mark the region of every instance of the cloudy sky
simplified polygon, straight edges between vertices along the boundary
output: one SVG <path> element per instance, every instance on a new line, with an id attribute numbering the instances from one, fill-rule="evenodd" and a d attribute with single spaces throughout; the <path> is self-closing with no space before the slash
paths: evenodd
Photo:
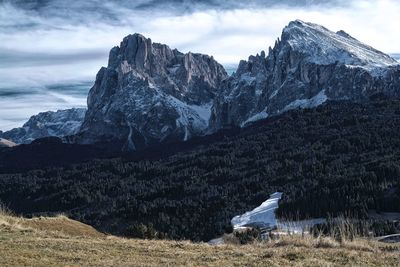
<path id="1" fill-rule="evenodd" d="M 87 93 L 99 68 L 106 64 L 109 49 L 120 42 L 124 36 L 138 31 L 156 42 L 165 43 L 184 52 L 199 52 L 212 55 L 220 62 L 229 67 L 253 54 L 272 46 L 284 27 L 289 21 L 297 19 L 321 24 L 335 31 L 342 29 L 364 42 L 386 53 L 400 53 L 400 29 L 397 24 L 400 11 L 400 0 L 334 0 L 328 1 L 306 0 L 224 0 L 206 0 L 202 1 L 186 0 L 138 0 L 134 1 L 114 0 L 110 1 L 96 0 L 0 0 L 0 130 L 6 130 L 21 124 L 32 115 L 42 111 L 85 106 Z"/>

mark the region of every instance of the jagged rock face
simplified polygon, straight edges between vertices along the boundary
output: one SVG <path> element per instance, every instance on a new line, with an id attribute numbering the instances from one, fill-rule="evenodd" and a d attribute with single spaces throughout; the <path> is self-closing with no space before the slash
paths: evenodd
<path id="1" fill-rule="evenodd" d="M 30 143 L 35 139 L 53 136 L 54 137 L 62 137 L 76 134 L 80 128 L 85 115 L 86 109 L 78 108 L 62 110 L 54 112 L 50 111 L 41 113 L 30 118 L 22 127 L 13 129 L 4 133 L 0 133 L 0 137 L 7 139 L 17 144 L 25 144 Z"/>
<path id="2" fill-rule="evenodd" d="M 311 107 L 319 105 L 329 99 L 334 100 L 341 100 L 364 101 L 374 94 L 383 93 L 389 96 L 400 96 L 400 68 L 397 61 L 389 56 L 362 43 L 342 31 L 334 33 L 319 25 L 297 21 L 293 21 L 283 31 L 281 39 L 277 41 L 273 49 L 270 48 L 268 56 L 263 52 L 259 55 L 250 57 L 248 61 L 242 61 L 239 65 L 237 72 L 224 82 L 212 109 L 210 125 L 210 131 L 215 131 L 221 128 L 232 126 L 243 126 L 250 122 L 283 112 L 290 109 Z"/>
<path id="3" fill-rule="evenodd" d="M 222 82 L 227 76 L 225 69 L 211 57 L 205 55 L 189 53 L 184 54 L 165 45 L 155 43 L 138 34 L 125 37 L 119 47 L 114 47 L 110 52 L 108 67 L 100 70 L 97 75 L 95 84 L 89 92 L 88 101 L 88 111 L 76 140 L 81 143 L 108 142 L 114 140 L 124 140 L 123 149 L 133 150 L 171 138 L 173 139 L 186 140 L 190 137 L 203 134 L 208 127 L 211 107 Z"/>

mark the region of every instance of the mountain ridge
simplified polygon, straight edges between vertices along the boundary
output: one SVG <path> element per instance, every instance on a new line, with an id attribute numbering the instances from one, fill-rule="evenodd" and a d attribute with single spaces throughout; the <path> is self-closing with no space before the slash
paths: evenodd
<path id="1" fill-rule="evenodd" d="M 400 64 L 389 56 L 358 41 L 343 31 L 335 33 L 317 24 L 307 23 L 298 20 L 289 23 L 282 31 L 282 36 L 275 42 L 275 46 L 269 49 L 268 55 L 264 52 L 251 57 L 246 61 L 241 61 L 236 72 L 225 81 L 212 109 L 210 127 L 213 131 L 233 125 L 238 126 L 244 126 L 249 122 L 281 113 L 290 109 L 302 107 L 310 107 L 321 104 L 328 99 L 337 100 L 368 101 L 370 96 L 379 93 L 383 93 L 390 96 L 398 96 L 400 92 Z"/>
<path id="2" fill-rule="evenodd" d="M 102 67 L 97 74 L 95 83 L 88 95 L 88 109 L 79 129 L 65 133 L 65 141 L 82 144 L 88 144 L 108 142 L 116 144 L 123 150 L 138 150 L 165 141 L 186 141 L 193 137 L 213 133 L 223 128 L 243 127 L 258 120 L 297 108 L 311 108 L 322 104 L 328 100 L 349 100 L 357 102 L 369 101 L 370 96 L 381 93 L 390 96 L 398 97 L 400 93 L 400 65 L 395 59 L 359 41 L 344 31 L 333 32 L 320 25 L 297 20 L 289 23 L 282 31 L 273 48 L 269 48 L 268 55 L 264 51 L 240 62 L 235 72 L 229 76 L 223 67 L 210 56 L 190 52 L 185 54 L 164 44 L 156 43 L 140 34 L 129 35 L 117 46 L 110 50 L 107 67 Z M 44 137 L 51 133 L 29 134 L 20 129 L 12 131 L 15 136 L 3 133 L 3 137 L 19 143 L 31 142 L 35 137 Z M 54 135 L 61 137 L 63 132 Z"/>
<path id="3" fill-rule="evenodd" d="M 123 149 L 134 150 L 169 138 L 174 139 L 186 140 L 192 136 L 202 135 L 208 126 L 209 110 L 220 83 L 227 75 L 223 67 L 218 63 L 212 57 L 200 54 L 188 53 L 184 54 L 175 49 L 171 49 L 166 45 L 155 43 L 139 34 L 134 34 L 124 38 L 119 47 L 111 48 L 108 67 L 101 69 L 97 75 L 95 84 L 88 94 L 88 111 L 76 140 L 80 143 L 92 143 L 96 141 L 122 140 L 126 140 Z"/>

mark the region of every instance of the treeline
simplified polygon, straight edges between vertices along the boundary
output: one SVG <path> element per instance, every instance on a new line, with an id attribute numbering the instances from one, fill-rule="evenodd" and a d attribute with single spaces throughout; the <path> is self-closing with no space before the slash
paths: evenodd
<path id="1" fill-rule="evenodd" d="M 332 102 L 314 109 L 293 111 L 255 124 L 225 137 L 220 134 L 197 140 L 193 149 L 152 160 L 129 159 L 125 158 L 93 160 L 89 162 L 58 167 L 50 167 L 18 173 L 0 174 L 0 200 L 13 210 L 24 215 L 63 212 L 77 219 L 90 224 L 103 231 L 133 236 L 201 240 L 208 240 L 221 234 L 228 229 L 232 217 L 254 208 L 267 199 L 272 192 L 279 191 L 284 193 L 278 212 L 280 216 L 300 218 L 333 216 L 347 212 L 361 218 L 367 218 L 370 210 L 400 212 L 400 100 L 378 100 L 365 104 L 355 104 L 344 102 Z"/>

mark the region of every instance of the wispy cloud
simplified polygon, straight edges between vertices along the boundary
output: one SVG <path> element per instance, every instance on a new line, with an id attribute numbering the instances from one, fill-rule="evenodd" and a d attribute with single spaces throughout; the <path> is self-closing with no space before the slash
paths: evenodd
<path id="1" fill-rule="evenodd" d="M 20 1 L 15 4 L 5 0 L 0 6 L 0 33 L 2 54 L 33 53 L 45 57 L 47 53 L 50 59 L 59 61 L 63 55 L 75 55 L 76 60 L 105 60 L 108 50 L 129 33 L 138 32 L 144 33 L 157 41 L 166 43 L 186 51 L 190 50 L 210 53 L 224 62 L 233 62 L 273 44 L 283 27 L 290 21 L 298 18 L 322 24 L 334 30 L 343 29 L 360 39 L 386 52 L 395 52 L 399 50 L 399 30 L 395 22 L 400 11 L 400 2 L 388 0 L 317 1 L 309 0 L 287 0 L 283 1 L 267 0 L 240 1 L 230 0 L 221 2 L 216 0 L 200 1 L 180 0 L 148 1 L 102 1 L 98 0 L 74 1 L 49 0 L 44 1 Z"/>
<path id="2" fill-rule="evenodd" d="M 12 88 L 7 95 L 7 90 L 3 90 L 0 94 L 0 130 L 6 130 L 22 126 L 30 116 L 41 112 L 50 110 L 55 111 L 61 109 L 65 109 L 73 107 L 86 107 L 86 101 L 82 94 L 74 92 L 76 90 L 87 92 L 88 84 L 82 83 L 84 84 L 72 84 L 64 85 L 64 92 L 59 92 L 50 88 L 44 88 L 38 91 L 38 88 Z"/>

